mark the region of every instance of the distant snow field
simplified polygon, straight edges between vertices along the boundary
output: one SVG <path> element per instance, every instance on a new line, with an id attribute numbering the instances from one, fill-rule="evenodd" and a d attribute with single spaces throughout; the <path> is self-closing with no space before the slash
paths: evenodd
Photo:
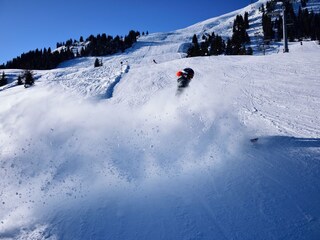
<path id="1" fill-rule="evenodd" d="M 280 51 L 264 56 L 229 56 L 185 58 L 179 49 L 195 31 L 201 32 L 211 22 L 205 22 L 175 32 L 153 34 L 140 38 L 133 48 L 122 54 L 103 58 L 103 67 L 93 68 L 94 58 L 83 58 L 70 61 L 51 71 L 34 71 L 37 79 L 33 88 L 11 85 L 0 90 L 0 239 L 49 239 L 53 240 L 64 239 L 304 239 L 320 239 L 320 97 L 319 46 L 316 42 L 293 43 L 289 45 L 290 52 L 285 54 Z M 189 66 L 195 70 L 195 76 L 187 90 L 179 97 L 175 96 L 177 71 Z M 18 75 L 19 70 L 5 70 L 6 74 Z M 214 18 L 209 26 L 218 27 L 214 23 L 220 18 Z M 249 139 L 257 137 L 259 141 L 252 143 Z"/>

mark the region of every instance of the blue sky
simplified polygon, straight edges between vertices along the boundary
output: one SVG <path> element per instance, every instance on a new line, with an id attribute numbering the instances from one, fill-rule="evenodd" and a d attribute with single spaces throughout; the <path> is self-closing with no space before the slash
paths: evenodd
<path id="1" fill-rule="evenodd" d="M 85 38 L 91 34 L 95 35 L 103 33 L 114 36 L 118 35 L 124 36 L 131 30 L 143 32 L 149 31 L 149 33 L 171 31 L 186 27 L 201 21 L 241 8 L 250 4 L 252 0 L 201 0 L 193 1 L 179 0 L 175 1 L 169 0 L 154 1 L 146 0 L 120 0 L 122 1 L 95 0 L 0 0 L 0 27 L 1 31 L 0 44 L 0 64 L 1 64 L 30 50 L 41 49 L 50 47 L 54 49 L 57 42 L 62 42 L 71 39 L 79 39 L 81 35 Z"/>

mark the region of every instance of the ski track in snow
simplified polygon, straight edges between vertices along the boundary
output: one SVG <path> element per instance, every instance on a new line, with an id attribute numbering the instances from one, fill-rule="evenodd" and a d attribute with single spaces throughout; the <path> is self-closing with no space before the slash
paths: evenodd
<path id="1" fill-rule="evenodd" d="M 208 239 L 319 239 L 320 233 L 320 180 L 320 119 L 319 47 L 312 42 L 289 45 L 290 54 L 274 54 L 263 56 L 229 56 L 186 58 L 178 51 L 191 39 L 193 30 L 210 32 L 211 28 L 222 31 L 229 23 L 243 9 L 223 16 L 216 22 L 209 20 L 175 32 L 151 34 L 140 39 L 132 48 L 121 54 L 103 58 L 103 67 L 93 68 L 94 58 L 84 58 L 66 62 L 58 68 L 50 71 L 35 71 L 37 79 L 34 87 L 26 89 L 13 85 L 1 89 L 0 128 L 0 239 Z M 178 99 L 175 95 L 176 85 L 175 71 L 190 66 L 195 70 L 195 76 L 187 90 Z M 19 74 L 20 70 L 4 70 L 13 76 Z M 253 137 L 259 137 L 258 142 L 253 144 L 248 140 Z M 255 20 L 256 12 L 250 16 Z"/>

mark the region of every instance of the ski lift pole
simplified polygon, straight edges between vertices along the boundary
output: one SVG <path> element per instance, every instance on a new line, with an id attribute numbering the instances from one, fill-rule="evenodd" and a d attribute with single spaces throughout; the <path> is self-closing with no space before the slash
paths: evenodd
<path id="1" fill-rule="evenodd" d="M 284 53 L 289 52 L 288 45 L 287 30 L 286 17 L 285 10 L 285 6 L 282 7 L 283 23 L 283 41 L 284 47 L 283 51 Z"/>

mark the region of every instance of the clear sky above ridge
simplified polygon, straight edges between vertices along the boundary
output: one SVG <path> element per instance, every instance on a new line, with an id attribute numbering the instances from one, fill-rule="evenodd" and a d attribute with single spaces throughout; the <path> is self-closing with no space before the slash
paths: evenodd
<path id="1" fill-rule="evenodd" d="M 54 49 L 57 42 L 64 42 L 70 38 L 78 40 L 82 35 L 85 39 L 91 34 L 95 35 L 103 33 L 114 36 L 118 35 L 124 36 L 131 30 L 150 33 L 171 31 L 186 27 L 201 21 L 227 13 L 249 5 L 253 1 L 249 0 L 200 0 L 194 1 L 178 0 L 174 1 L 170 0 L 153 1 L 147 0 L 124 0 L 120 1 L 94 0 L 90 1 L 82 0 L 0 0 L 0 64 L 4 63 L 30 50 L 41 49 L 50 47 Z"/>

